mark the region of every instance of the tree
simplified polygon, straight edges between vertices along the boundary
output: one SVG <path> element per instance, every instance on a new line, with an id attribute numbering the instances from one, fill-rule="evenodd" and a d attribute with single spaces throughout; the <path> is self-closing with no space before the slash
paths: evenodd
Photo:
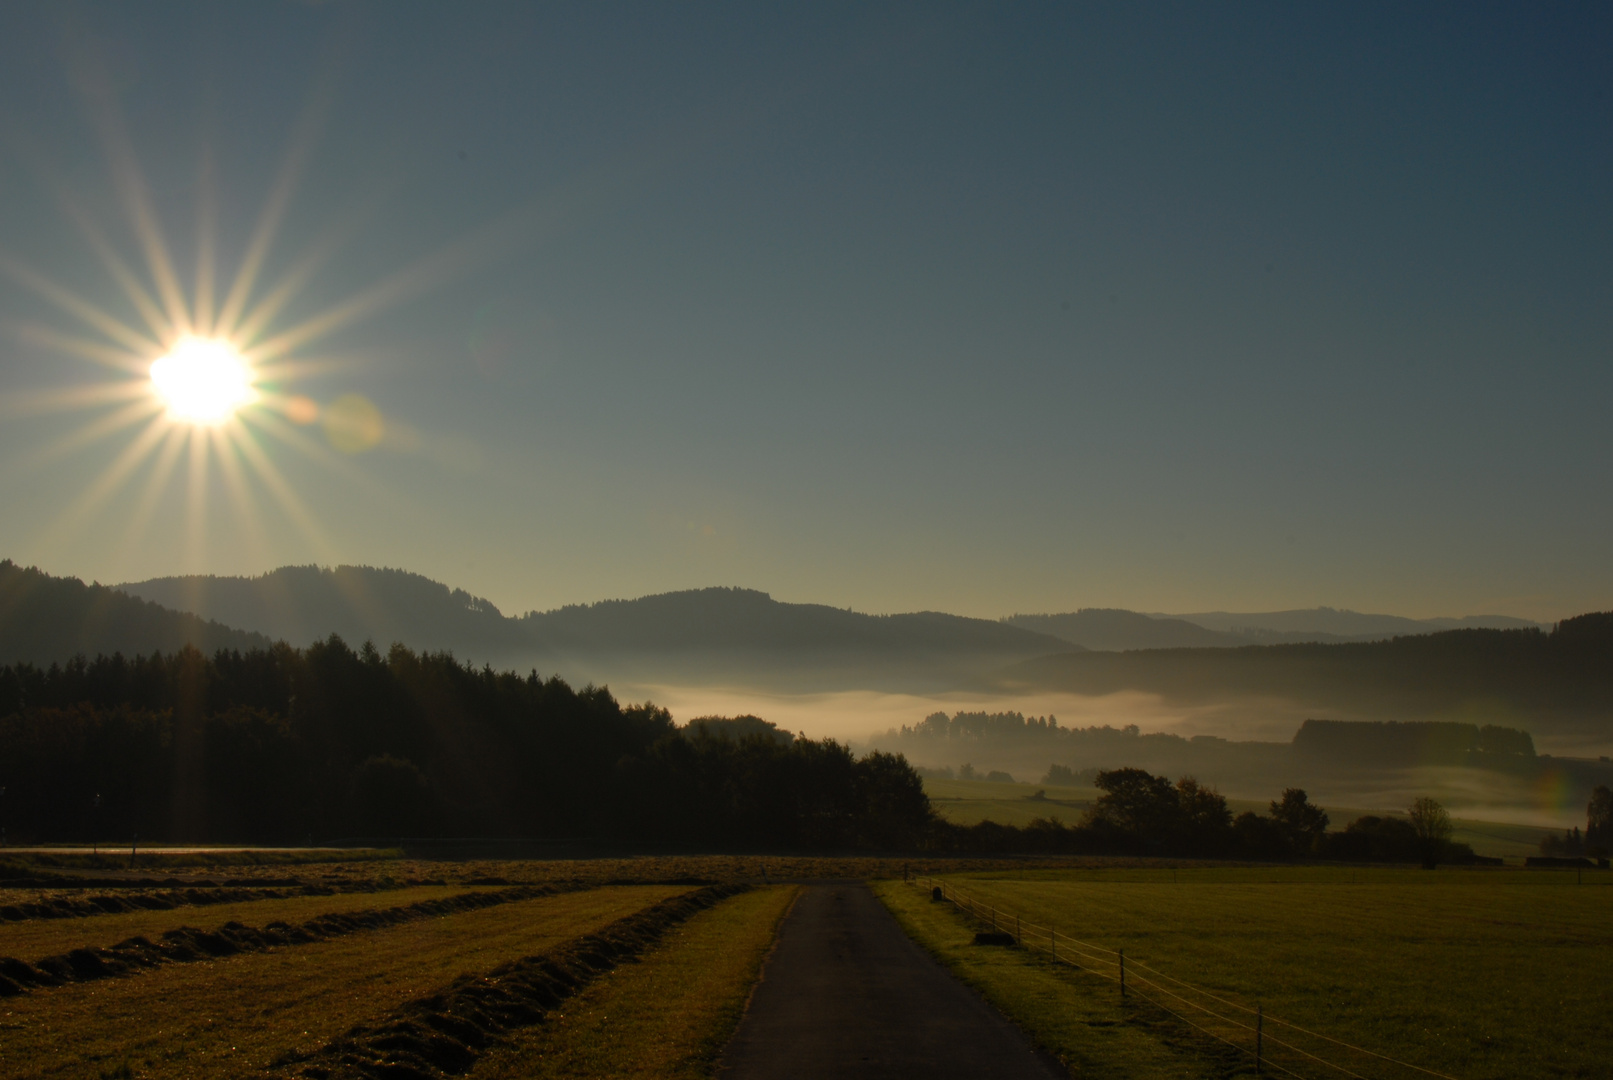
<path id="1" fill-rule="evenodd" d="M 1448 812 L 1438 801 L 1426 796 L 1417 798 L 1407 812 L 1416 837 L 1424 869 L 1433 869 L 1445 854 L 1453 829 Z"/>
<path id="2" fill-rule="evenodd" d="M 1188 851 L 1197 854 L 1208 854 L 1220 847 L 1228 840 L 1233 821 L 1225 798 L 1212 788 L 1201 786 L 1195 778 L 1189 776 L 1180 778 L 1176 786 L 1179 817 L 1180 839 Z"/>
<path id="3" fill-rule="evenodd" d="M 1249 810 L 1237 816 L 1233 824 L 1233 832 L 1236 846 L 1242 855 L 1262 859 L 1279 859 L 1291 857 L 1293 850 L 1287 835 L 1279 824 L 1270 817 L 1262 816 Z"/>
<path id="4" fill-rule="evenodd" d="M 1316 850 L 1330 823 L 1329 815 L 1321 808 L 1309 802 L 1307 793 L 1303 789 L 1289 788 L 1284 790 L 1280 799 L 1270 802 L 1270 815 L 1296 853 L 1308 853 Z"/>
<path id="5" fill-rule="evenodd" d="M 1588 853 L 1605 858 L 1613 847 L 1613 793 L 1606 785 L 1598 785 L 1594 789 L 1587 808 L 1587 826 L 1584 836 Z"/>
<path id="6" fill-rule="evenodd" d="M 1177 793 L 1169 780 L 1138 768 L 1121 768 L 1099 772 L 1094 785 L 1104 792 L 1088 811 L 1091 818 L 1105 821 L 1151 846 L 1157 845 L 1174 834 L 1180 815 Z"/>

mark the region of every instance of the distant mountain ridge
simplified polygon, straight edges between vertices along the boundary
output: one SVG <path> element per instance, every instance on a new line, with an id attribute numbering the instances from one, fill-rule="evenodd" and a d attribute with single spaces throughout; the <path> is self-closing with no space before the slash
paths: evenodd
<path id="1" fill-rule="evenodd" d="M 1169 648 L 1237 647 L 1259 644 L 1336 643 L 1378 641 L 1398 636 L 1423 635 L 1454 629 L 1550 629 L 1545 625 L 1509 616 L 1487 615 L 1417 620 L 1399 616 L 1362 613 L 1323 607 L 1314 609 L 1261 613 L 1214 612 L 1188 615 L 1148 614 L 1119 609 L 1083 609 L 1065 614 L 1009 616 L 1005 623 L 1047 633 L 1098 652 Z"/>
<path id="2" fill-rule="evenodd" d="M 538 647 L 623 651 L 768 650 L 910 652 L 914 651 L 971 652 L 1034 655 L 1073 649 L 1072 643 L 1045 633 L 992 621 L 927 611 L 907 614 L 871 615 L 822 605 L 779 602 L 757 589 L 713 588 L 570 606 L 543 613 L 531 612 L 518 620 Z"/>
<path id="3" fill-rule="evenodd" d="M 1191 614 L 1157 615 L 1151 617 L 1184 620 L 1206 628 L 1255 638 L 1264 633 L 1283 635 L 1307 634 L 1330 635 L 1343 640 L 1364 640 L 1458 629 L 1550 629 L 1550 625 L 1504 615 L 1471 615 L 1458 618 L 1446 617 L 1416 619 L 1400 616 L 1356 612 L 1347 609 L 1319 608 L 1260 613 L 1233 613 L 1220 611 Z"/>
<path id="4" fill-rule="evenodd" d="M 873 616 L 817 604 L 785 603 L 757 590 L 717 587 L 564 607 L 513 618 L 504 616 L 493 603 L 410 572 L 358 566 L 281 568 L 258 577 L 169 577 L 117 586 L 132 596 L 302 645 L 335 633 L 354 643 L 369 640 L 384 648 L 397 640 L 419 650 L 442 650 L 486 660 L 542 657 L 575 659 L 581 656 L 651 654 L 682 658 L 694 653 L 909 660 L 926 657 L 969 656 L 991 665 L 1078 647 L 1043 633 L 998 622 L 934 612 Z"/>
<path id="5" fill-rule="evenodd" d="M 996 621 L 929 612 L 872 616 L 822 605 L 783 603 L 756 589 L 710 588 L 566 607 L 508 618 L 489 602 L 409 572 L 361 567 L 287 567 L 256 578 L 164 578 L 113 589 L 17 568 L 0 563 L 0 661 L 63 661 L 76 654 L 170 652 L 190 643 L 204 650 L 261 648 L 277 638 L 302 646 L 336 633 L 353 644 L 400 642 L 418 651 L 448 651 L 479 664 L 557 672 L 573 683 L 731 687 L 792 694 L 860 690 L 1005 694 L 1067 692 L 1093 697 L 1134 690 L 1180 704 L 1296 711 L 1378 719 L 1465 719 L 1471 716 L 1528 717 L 1530 730 L 1603 746 L 1613 705 L 1613 614 L 1566 619 L 1553 629 L 1460 629 L 1397 635 L 1394 641 L 1226 644 L 1231 632 L 1133 612 L 1098 609 Z"/>
<path id="6" fill-rule="evenodd" d="M 1055 652 L 1234 647 L 1245 645 L 1366 641 L 1459 628 L 1536 628 L 1538 624 L 1504 615 L 1422 620 L 1325 608 L 1263 613 L 1212 612 L 1189 616 L 1165 616 L 1118 609 L 1086 609 L 1060 614 L 1018 614 L 996 621 L 931 612 L 873 616 L 818 604 L 786 603 L 753 589 L 717 587 L 574 605 L 507 618 L 493 603 L 409 571 L 344 565 L 335 567 L 287 566 L 256 577 L 173 576 L 117 586 L 132 596 L 275 639 L 302 645 L 335 633 L 351 641 L 371 640 L 383 647 L 397 640 L 419 650 L 438 650 L 486 660 L 588 656 L 732 654 L 736 657 L 790 653 L 863 658 L 968 655 L 1011 662 Z"/>
<path id="7" fill-rule="evenodd" d="M 1181 619 L 1145 615 L 1124 609 L 1083 609 L 1071 613 L 1048 615 L 1013 615 L 1003 621 L 1011 625 L 1042 632 L 1096 651 L 1118 651 L 1136 649 L 1214 647 L 1248 644 L 1235 635 L 1208 629 Z"/>

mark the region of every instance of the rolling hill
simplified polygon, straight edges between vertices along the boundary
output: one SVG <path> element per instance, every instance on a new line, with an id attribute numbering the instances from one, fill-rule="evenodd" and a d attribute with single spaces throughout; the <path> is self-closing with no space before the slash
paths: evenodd
<path id="1" fill-rule="evenodd" d="M 20 568 L 9 559 L 0 561 L 0 663 L 27 662 L 41 665 L 68 660 L 78 655 L 169 653 L 190 645 L 208 653 L 221 649 L 243 650 L 266 647 L 272 642 L 262 635 L 230 628 L 191 614 L 179 612 L 98 584 L 87 585 L 78 579 L 53 577 L 34 568 Z"/>
<path id="2" fill-rule="evenodd" d="M 399 641 L 419 651 L 451 651 L 461 655 L 488 658 L 517 654 L 526 646 L 520 627 L 487 601 L 410 572 L 358 566 L 286 566 L 257 577 L 182 576 L 161 578 L 116 586 L 129 595 L 300 646 L 336 634 L 354 645 L 369 639 L 382 648 Z"/>
<path id="3" fill-rule="evenodd" d="M 1003 620 L 1009 624 L 1050 634 L 1092 650 L 1115 651 L 1168 648 L 1236 647 L 1257 644 L 1335 643 L 1377 641 L 1397 636 L 1422 635 L 1450 629 L 1550 629 L 1541 624 L 1508 616 L 1486 615 L 1451 618 L 1414 619 L 1321 607 L 1268 613 L 1211 612 L 1185 615 L 1149 614 L 1120 609 L 1083 609 L 1070 613 L 1046 615 L 1015 615 Z"/>
<path id="4" fill-rule="evenodd" d="M 1561 621 L 1549 634 L 1535 629 L 1462 629 L 1370 642 L 1068 653 L 1034 658 L 1006 668 L 1001 675 L 1004 688 L 1058 690 L 1094 696 L 1128 690 L 1155 693 L 1172 702 L 1189 705 L 1280 698 L 1300 708 L 1387 719 L 1504 718 L 1536 733 L 1547 730 L 1608 738 L 1613 729 L 1613 613 L 1592 613 Z"/>
<path id="5" fill-rule="evenodd" d="M 1082 609 L 1071 613 L 1048 615 L 1013 615 L 1003 621 L 1010 625 L 1048 634 L 1091 650 L 1112 651 L 1139 649 L 1210 647 L 1229 647 L 1249 643 L 1238 635 L 1212 630 L 1182 619 L 1147 615 L 1123 609 Z"/>
<path id="6" fill-rule="evenodd" d="M 132 596 L 301 645 L 336 633 L 353 644 L 369 640 L 384 648 L 397 641 L 418 650 L 447 651 L 478 661 L 565 671 L 571 679 L 723 681 L 800 690 L 963 685 L 1006 663 L 1079 647 L 1050 635 L 996 621 L 931 612 L 873 616 L 823 605 L 784 603 L 754 589 L 710 588 L 572 606 L 510 618 L 486 601 L 406 571 L 342 565 L 333 569 L 288 566 L 258 577 L 172 577 L 118 586 Z"/>

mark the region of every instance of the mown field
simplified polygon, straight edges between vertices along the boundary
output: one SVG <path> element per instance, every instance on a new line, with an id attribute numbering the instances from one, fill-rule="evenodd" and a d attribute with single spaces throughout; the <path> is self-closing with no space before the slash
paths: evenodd
<path id="1" fill-rule="evenodd" d="M 776 930 L 799 890 L 794 886 L 772 886 L 742 894 L 686 922 L 637 963 L 622 966 L 603 977 L 547 1023 L 525 1029 L 486 1056 L 470 1073 L 471 1080 L 536 1080 L 540 1078 L 642 1077 L 687 1080 L 711 1076 L 721 1051 L 737 1025 L 760 967 L 774 940 Z"/>
<path id="2" fill-rule="evenodd" d="M 1212 1013 L 1252 1026 L 1254 1007 L 1263 1007 L 1267 1073 L 1307 1076 L 1413 1077 L 1434 1073 L 1471 1080 L 1523 1077 L 1606 1077 L 1613 1059 L 1613 1033 L 1605 1023 L 1605 958 L 1613 939 L 1613 874 L 1532 871 L 1476 868 L 1409 869 L 1316 867 L 1039 870 L 943 874 L 942 885 L 999 910 L 998 923 L 1010 929 L 1017 914 L 1028 948 L 973 945 L 980 923 L 911 884 L 882 882 L 877 889 L 910 933 L 1082 1075 L 1218 1077 L 1253 1073 L 1253 1057 L 1216 1039 L 1251 1047 L 1254 1033 L 1213 1018 Z M 1061 943 L 1061 952 L 1081 967 L 1053 963 L 1045 950 L 1048 926 L 1085 944 Z M 1121 1003 L 1113 950 L 1125 950 L 1132 995 Z M 1284 1027 L 1279 1020 L 1418 1068 L 1410 1068 Z M 1344 1072 L 1275 1044 L 1278 1039 L 1324 1059 Z"/>
<path id="3" fill-rule="evenodd" d="M 113 913 L 73 919 L 39 919 L 0 923 L 0 956 L 30 961 L 76 949 L 108 946 L 134 936 L 158 937 L 165 931 L 182 925 L 210 929 L 235 921 L 256 927 L 277 921 L 300 923 L 325 915 L 412 904 L 419 901 L 462 895 L 472 890 L 464 886 L 425 886 L 384 891 L 343 893 L 327 896 L 276 897 L 212 905 Z"/>
<path id="4" fill-rule="evenodd" d="M 156 968 L 131 975 L 37 990 L 0 1001 L 0 1075 L 11 1077 L 233 1077 L 258 1073 L 319 1049 L 359 1024 L 375 1022 L 408 1002 L 437 991 L 461 976 L 484 974 L 505 962 L 540 953 L 593 932 L 666 898 L 690 891 L 691 886 L 602 886 L 282 948 Z M 116 918 L 51 921 L 48 926 L 80 940 L 86 927 Z M 332 898 L 308 898 L 303 912 L 311 916 Z M 176 927 L 193 912 L 163 912 Z"/>

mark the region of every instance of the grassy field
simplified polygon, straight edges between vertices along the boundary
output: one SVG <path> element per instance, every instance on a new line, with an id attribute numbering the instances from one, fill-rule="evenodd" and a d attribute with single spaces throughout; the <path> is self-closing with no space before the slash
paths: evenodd
<path id="1" fill-rule="evenodd" d="M 376 1018 L 465 974 L 481 973 L 505 961 L 539 953 L 687 889 L 676 885 L 603 888 L 536 899 L 316 943 L 202 963 L 159 968 L 133 976 L 39 991 L 0 1002 L 0 1077 L 234 1077 L 264 1069 L 286 1053 L 312 1051 L 360 1022 Z"/>
<path id="2" fill-rule="evenodd" d="M 1246 1020 L 1231 1005 L 1264 1006 L 1268 1054 L 1300 1076 L 1344 1075 L 1275 1047 L 1272 1038 L 1291 1042 L 1365 1077 L 1425 1075 L 1286 1030 L 1277 1019 L 1449 1076 L 1472 1080 L 1515 1077 L 1605 1077 L 1613 1050 L 1601 984 L 1607 949 L 1613 945 L 1613 873 L 1591 873 L 1577 886 L 1575 874 L 1515 870 L 1280 867 L 1267 869 L 1095 870 L 947 875 L 942 881 L 989 905 L 1094 945 L 1084 971 L 1052 964 L 1044 951 L 973 946 L 974 923 L 910 885 L 883 883 L 880 893 L 913 935 L 1080 1072 L 1223 1077 L 1247 1070 L 1251 1059 L 1136 999 L 1137 990 L 1245 1046 L 1253 1038 L 1138 980 L 1148 979 L 1220 1014 Z M 1121 1006 L 1108 949 L 1126 951 L 1134 1000 Z M 1170 975 L 1232 1004 L 1220 1004 L 1163 978 Z"/>
<path id="3" fill-rule="evenodd" d="M 258 928 L 276 920 L 299 924 L 322 915 L 407 905 L 418 901 L 460 895 L 472 890 L 462 886 L 430 886 L 383 891 L 265 899 L 218 905 L 107 914 L 85 918 L 32 920 L 0 924 L 0 956 L 31 961 L 76 949 L 110 946 L 133 936 L 159 937 L 166 930 L 187 926 L 211 930 L 235 920 Z"/>
<path id="4" fill-rule="evenodd" d="M 792 885 L 753 890 L 730 899 L 673 931 L 655 951 L 606 975 L 543 1024 L 522 1030 L 510 1043 L 489 1053 L 470 1073 L 471 1080 L 536 1080 L 540 1078 L 636 1077 L 687 1080 L 710 1076 L 717 1058 L 738 1023 L 755 977 L 772 943 L 778 925 L 799 890 Z"/>

